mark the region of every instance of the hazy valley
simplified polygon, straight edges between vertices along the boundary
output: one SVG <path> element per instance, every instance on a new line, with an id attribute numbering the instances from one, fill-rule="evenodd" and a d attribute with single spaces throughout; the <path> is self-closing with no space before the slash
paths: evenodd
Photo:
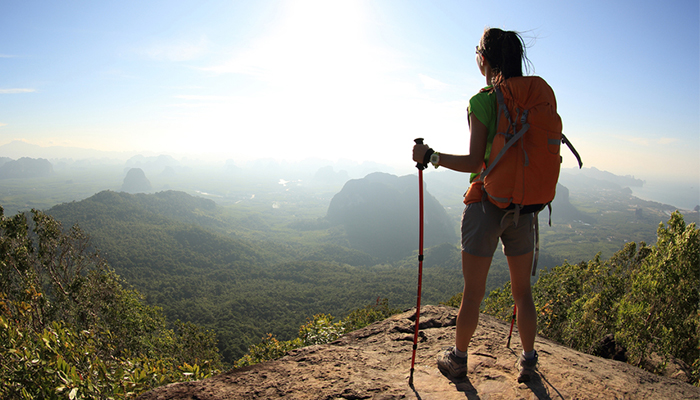
<path id="1" fill-rule="evenodd" d="M 384 297 L 394 306 L 405 310 L 415 304 L 418 233 L 418 188 L 416 175 L 397 176 L 386 166 L 329 164 L 319 160 L 296 163 L 261 161 L 240 167 L 231 162 L 215 166 L 180 161 L 168 156 L 134 156 L 125 161 L 22 158 L 0 158 L 0 171 L 10 171 L 0 178 L 0 202 L 7 215 L 37 207 L 61 221 L 65 229 L 76 224 L 92 238 L 93 245 L 124 280 L 145 295 L 147 303 L 161 307 L 169 320 L 191 321 L 215 332 L 225 361 L 231 364 L 269 332 L 284 340 L 294 337 L 299 326 L 315 314 L 326 313 L 339 316 Z M 593 259 L 599 252 L 605 259 L 621 249 L 628 242 L 655 243 L 658 224 L 667 221 L 675 207 L 635 198 L 628 187 L 643 184 L 639 179 L 618 176 L 594 169 L 563 170 L 551 217 L 546 209 L 540 214 L 542 235 L 540 269 Z M 426 171 L 426 255 L 423 290 L 424 304 L 442 303 L 461 290 L 462 282 L 457 234 L 462 210 L 461 195 L 468 185 L 466 176 L 446 171 Z M 489 276 L 488 290 L 496 289 L 509 279 L 503 255 L 497 251 Z M 686 223 L 698 222 L 698 211 L 683 210 Z"/>

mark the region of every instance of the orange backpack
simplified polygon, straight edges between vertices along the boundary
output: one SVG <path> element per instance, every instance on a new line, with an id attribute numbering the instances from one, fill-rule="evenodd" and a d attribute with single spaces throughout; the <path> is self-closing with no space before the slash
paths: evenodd
<path id="1" fill-rule="evenodd" d="M 556 99 L 553 91 L 543 78 L 533 76 L 511 78 L 494 89 L 497 97 L 498 113 L 497 133 L 493 140 L 488 164 L 484 166 L 465 196 L 465 203 L 469 204 L 486 198 L 494 204 L 504 209 L 515 209 L 517 213 L 539 211 L 554 199 L 561 164 L 560 147 L 561 143 L 567 144 L 582 167 L 580 156 L 562 133 L 562 122 L 556 110 Z"/>
<path id="2" fill-rule="evenodd" d="M 535 242 L 532 275 L 535 275 L 539 251 L 539 233 L 538 214 L 546 205 L 550 210 L 550 226 L 551 224 L 551 203 L 554 198 L 560 170 L 561 159 L 560 152 L 561 143 L 565 143 L 576 158 L 581 169 L 582 163 L 580 156 L 562 132 L 562 121 L 556 110 L 556 99 L 553 91 L 543 78 L 533 76 L 508 78 L 505 83 L 495 88 L 498 110 L 497 133 L 493 140 L 488 162 L 474 181 L 465 195 L 464 203 L 468 204 L 488 200 L 502 209 L 514 210 L 516 224 L 520 213 L 534 212 Z"/>

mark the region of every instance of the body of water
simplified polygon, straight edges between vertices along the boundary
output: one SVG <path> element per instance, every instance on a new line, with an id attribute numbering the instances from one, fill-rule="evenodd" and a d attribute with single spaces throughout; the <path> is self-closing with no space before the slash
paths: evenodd
<path id="1" fill-rule="evenodd" d="M 695 182 L 691 181 L 687 182 L 655 181 L 647 181 L 642 187 L 631 187 L 634 196 L 646 200 L 653 201 L 674 206 L 683 210 L 692 210 L 695 206 L 700 205 L 700 182 Z"/>

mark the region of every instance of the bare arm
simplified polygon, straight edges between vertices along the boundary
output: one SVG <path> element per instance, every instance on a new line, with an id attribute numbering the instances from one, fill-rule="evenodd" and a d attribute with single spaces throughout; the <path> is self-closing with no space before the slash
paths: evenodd
<path id="1" fill-rule="evenodd" d="M 472 114 L 469 115 L 470 123 L 470 152 L 466 155 L 453 155 L 440 152 L 440 158 L 439 165 L 455 171 L 468 173 L 473 172 L 479 172 L 483 163 L 487 140 L 488 132 L 488 128 Z M 422 162 L 425 154 L 430 147 L 424 144 L 422 145 L 415 145 L 413 151 L 413 159 L 417 162 Z"/>

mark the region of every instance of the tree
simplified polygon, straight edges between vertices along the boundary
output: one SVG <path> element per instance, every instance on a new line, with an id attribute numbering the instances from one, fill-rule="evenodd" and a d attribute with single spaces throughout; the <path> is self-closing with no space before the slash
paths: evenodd
<path id="1" fill-rule="evenodd" d="M 219 371 L 221 364 L 215 345 L 214 335 L 191 324 L 178 324 L 177 332 L 166 328 L 166 322 L 161 310 L 144 304 L 142 296 L 134 290 L 125 289 L 121 280 L 90 246 L 88 237 L 76 226 L 65 232 L 57 221 L 40 211 L 32 210 L 31 225 L 24 213 L 7 218 L 0 206 L 0 382 L 0 398 L 87 398 L 128 397 L 153 387 L 171 382 L 203 378 Z"/>
<path id="2" fill-rule="evenodd" d="M 641 365 L 650 352 L 655 352 L 667 358 L 671 356 L 682 360 L 692 366 L 695 362 L 695 372 L 698 373 L 700 316 L 698 306 L 700 302 L 700 231 L 694 224 L 686 225 L 681 214 L 674 211 L 666 227 L 661 223 L 657 231 L 657 242 L 651 253 L 629 277 L 629 288 L 620 301 L 617 318 L 617 336 L 626 345 L 633 363 Z"/>

